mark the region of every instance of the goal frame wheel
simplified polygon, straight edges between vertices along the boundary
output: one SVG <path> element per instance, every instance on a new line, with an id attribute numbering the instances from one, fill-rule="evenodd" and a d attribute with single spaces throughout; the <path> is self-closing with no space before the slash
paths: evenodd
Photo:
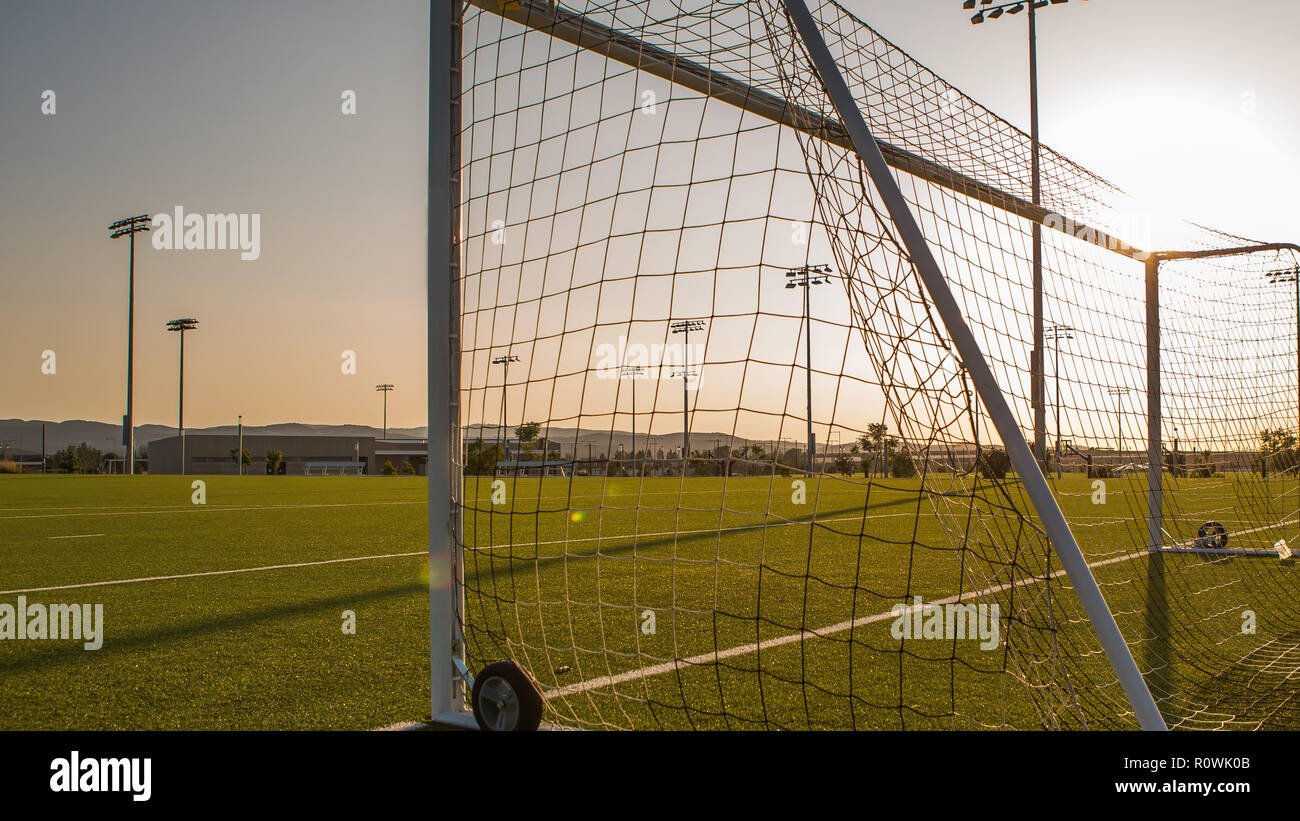
<path id="1" fill-rule="evenodd" d="M 1202 548 L 1222 549 L 1227 547 L 1229 539 L 1228 533 L 1224 525 L 1216 521 L 1207 521 L 1198 528 L 1197 535 L 1197 545 Z"/>
<path id="2" fill-rule="evenodd" d="M 536 731 L 540 726 L 543 709 L 543 699 L 533 679 L 513 660 L 500 660 L 487 665 L 475 676 L 471 694 L 471 706 L 475 720 L 481 730 L 491 732 L 522 731 Z"/>

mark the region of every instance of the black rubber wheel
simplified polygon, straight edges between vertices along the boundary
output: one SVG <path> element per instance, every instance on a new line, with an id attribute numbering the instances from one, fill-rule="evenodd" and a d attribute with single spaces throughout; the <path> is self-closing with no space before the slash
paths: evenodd
<path id="1" fill-rule="evenodd" d="M 535 731 L 540 725 L 543 709 L 543 700 L 533 680 L 514 661 L 502 660 L 488 665 L 476 676 L 471 695 L 472 710 L 477 723 L 482 730 L 495 732 L 506 731 Z"/>
<path id="2" fill-rule="evenodd" d="M 1226 548 L 1229 540 L 1227 530 L 1220 522 L 1210 521 L 1201 525 L 1197 534 L 1197 543 L 1199 547 L 1219 549 Z"/>

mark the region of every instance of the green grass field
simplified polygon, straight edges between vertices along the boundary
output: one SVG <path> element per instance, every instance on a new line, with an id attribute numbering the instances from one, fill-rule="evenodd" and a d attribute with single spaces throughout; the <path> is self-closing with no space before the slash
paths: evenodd
<path id="1" fill-rule="evenodd" d="M 0 677 L 7 729 L 211 729 L 370 728 L 428 716 L 428 598 L 423 556 L 415 556 L 26 593 L 29 602 L 104 603 L 105 638 L 102 650 L 86 651 L 76 642 L 0 641 Z M 407 478 L 206 477 L 207 505 L 191 503 L 190 477 L 22 476 L 0 478 L 0 590 L 11 591 L 427 550 L 426 482 Z M 342 612 L 356 613 L 356 635 L 342 634 Z M 3 593 L 0 602 L 15 603 L 17 593 Z"/>
<path id="2" fill-rule="evenodd" d="M 518 658 L 548 693 L 552 721 L 580 726 L 922 728 L 1078 725 L 1080 710 L 1054 701 L 1074 687 L 1089 727 L 1125 722 L 1123 700 L 1063 578 L 1053 584 L 1050 611 L 1034 578 L 1052 570 L 1024 522 L 991 506 L 1022 499 L 997 496 L 969 527 L 965 480 L 930 480 L 952 497 L 921 494 L 919 480 L 857 478 L 810 481 L 803 505 L 792 500 L 791 477 L 507 480 L 505 505 L 493 505 L 489 480 L 471 477 L 466 482 L 466 608 L 472 668 L 502 657 Z M 427 717 L 429 697 L 426 480 L 406 477 L 206 477 L 206 505 L 192 504 L 191 477 L 3 476 L 0 484 L 0 603 L 103 603 L 104 648 L 89 652 L 73 641 L 0 641 L 0 681 L 7 729 L 370 728 Z M 1153 578 L 1141 549 L 1145 487 L 1115 479 L 1105 505 L 1094 505 L 1088 481 L 1068 476 L 1056 490 L 1139 663 L 1151 663 L 1153 690 L 1165 685 L 1168 711 L 1193 726 L 1236 725 L 1231 717 L 1263 707 L 1227 708 L 1219 692 L 1286 639 L 1294 625 L 1294 563 L 1166 555 L 1161 579 L 1167 642 L 1149 640 Z M 1236 533 L 1281 520 L 1295 509 L 1294 484 L 1182 481 L 1168 496 L 1167 528 L 1174 539 L 1190 539 L 1200 521 L 1216 518 Z M 975 642 L 896 641 L 885 613 L 916 595 L 932 601 L 1000 586 L 974 600 L 1000 603 L 1015 650 L 979 650 Z M 1264 546 L 1295 533 L 1291 524 L 1240 536 L 1234 546 Z M 1260 634 L 1244 637 L 1237 628 L 1243 606 L 1259 610 Z M 343 612 L 356 613 L 356 635 L 342 633 Z M 1059 630 L 1045 630 L 1049 611 Z"/>

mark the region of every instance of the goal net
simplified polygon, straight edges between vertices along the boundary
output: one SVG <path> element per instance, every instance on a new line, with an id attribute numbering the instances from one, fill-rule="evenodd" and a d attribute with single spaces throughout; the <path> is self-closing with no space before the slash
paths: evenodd
<path id="1" fill-rule="evenodd" d="M 538 682 L 549 723 L 582 728 L 1136 728 L 1135 706 L 1116 671 L 1128 657 L 1171 728 L 1265 728 L 1300 724 L 1300 635 L 1293 559 L 1300 498 L 1294 433 L 1298 409 L 1296 256 L 1287 248 L 1159 261 L 1155 291 L 1148 288 L 1151 251 L 1206 252 L 1252 246 L 1254 242 L 1162 216 L 1048 147 L 1041 148 L 1041 205 L 1032 204 L 1030 137 L 945 82 L 833 1 L 808 3 L 818 30 L 890 170 L 888 182 L 872 176 L 793 22 L 779 0 L 473 0 L 459 15 L 458 215 L 459 399 L 457 574 L 464 596 L 457 614 L 469 669 L 512 658 Z M 886 197 L 901 191 L 985 364 L 963 353 Z M 1046 523 L 1062 514 L 1124 640 L 1109 647 Z M 1036 445 L 1051 494 L 1034 498 L 1032 477 L 1011 467 L 1011 438 Z M 1035 358 L 1034 224 L 1042 225 L 1042 355 Z M 1000 430 L 975 376 L 987 369 L 1015 425 Z"/>

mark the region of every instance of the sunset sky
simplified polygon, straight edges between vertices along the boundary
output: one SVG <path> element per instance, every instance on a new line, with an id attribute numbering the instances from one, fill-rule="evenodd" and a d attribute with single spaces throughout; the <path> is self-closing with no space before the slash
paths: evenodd
<path id="1" fill-rule="evenodd" d="M 0 291 L 5 317 L 0 326 L 0 418 L 118 420 L 125 409 L 127 239 L 109 240 L 107 224 L 124 217 L 173 211 L 260 214 L 260 257 L 242 261 L 238 250 L 157 251 L 146 233 L 136 244 L 136 423 L 176 424 L 177 335 L 164 332 L 167 319 L 196 316 L 200 328 L 186 337 L 186 426 L 285 422 L 381 424 L 381 401 L 374 384 L 393 383 L 388 415 L 391 428 L 425 424 L 425 180 L 428 10 L 422 2 L 84 2 L 7 4 L 0 34 Z M 1184 0 L 1096 0 L 1046 8 L 1040 19 L 1041 130 L 1044 142 L 1124 188 L 1217 228 L 1264 240 L 1300 240 L 1300 216 L 1294 204 L 1300 182 L 1300 68 L 1291 41 L 1300 26 L 1300 8 L 1290 2 L 1251 0 L 1249 16 L 1226 4 Z M 1028 129 L 1024 15 L 972 26 L 959 0 L 846 0 L 845 4 L 930 69 L 1015 124 Z M 344 90 L 356 91 L 356 115 L 340 112 Z M 56 92 L 55 115 L 40 112 L 45 89 Z M 341 372 L 344 351 L 356 352 L 357 374 Z M 56 352 L 57 373 L 41 373 L 45 350 Z"/>

